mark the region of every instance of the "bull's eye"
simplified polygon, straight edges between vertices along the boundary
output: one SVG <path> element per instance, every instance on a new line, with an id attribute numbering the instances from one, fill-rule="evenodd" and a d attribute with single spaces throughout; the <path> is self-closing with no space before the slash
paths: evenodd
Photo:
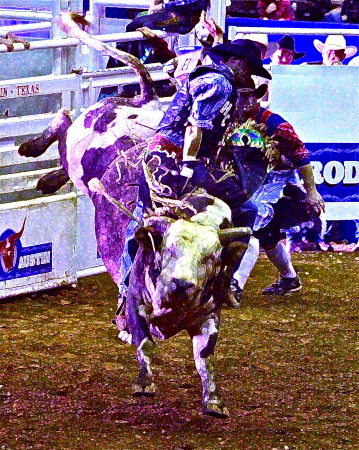
<path id="1" fill-rule="evenodd" d="M 165 249 L 163 253 L 163 255 L 162 255 L 164 260 L 167 260 L 173 257 L 175 257 L 175 252 L 171 249 Z"/>
<path id="2" fill-rule="evenodd" d="M 200 263 L 203 264 L 207 264 L 211 259 L 212 261 L 212 256 L 204 256 L 206 257 L 202 257 Z"/>

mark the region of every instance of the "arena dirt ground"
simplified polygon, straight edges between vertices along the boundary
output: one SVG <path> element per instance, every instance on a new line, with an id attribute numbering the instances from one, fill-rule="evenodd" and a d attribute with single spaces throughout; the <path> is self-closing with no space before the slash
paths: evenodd
<path id="1" fill-rule="evenodd" d="M 293 255 L 304 286 L 302 291 L 283 297 L 265 297 L 260 291 L 275 279 L 276 274 L 266 259 L 261 258 L 248 283 L 241 309 L 224 311 L 217 355 L 218 382 L 231 414 L 230 419 L 222 420 L 200 415 L 201 391 L 200 381 L 194 366 L 189 338 L 183 333 L 160 345 L 154 364 L 158 393 L 154 399 L 140 399 L 131 397 L 131 385 L 137 370 L 134 348 L 121 343 L 116 336 L 116 329 L 110 323 L 116 305 L 116 289 L 107 274 L 80 280 L 76 288 L 66 288 L 4 300 L 0 303 L 0 450 L 132 450 L 136 449 L 191 450 L 233 449 L 244 450 L 322 450 L 359 449 L 359 362 L 359 287 L 358 276 L 359 254 L 318 253 Z"/>

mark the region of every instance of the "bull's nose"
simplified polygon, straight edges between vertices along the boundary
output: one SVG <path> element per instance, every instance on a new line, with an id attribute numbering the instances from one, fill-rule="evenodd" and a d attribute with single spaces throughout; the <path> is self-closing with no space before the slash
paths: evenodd
<path id="1" fill-rule="evenodd" d="M 184 279 L 178 278 L 172 278 L 172 282 L 178 287 L 185 288 L 190 288 L 194 287 L 194 283 L 192 283 Z"/>

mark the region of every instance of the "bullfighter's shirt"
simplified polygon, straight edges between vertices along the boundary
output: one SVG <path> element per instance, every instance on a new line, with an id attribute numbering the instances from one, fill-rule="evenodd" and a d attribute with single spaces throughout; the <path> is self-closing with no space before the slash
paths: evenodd
<path id="1" fill-rule="evenodd" d="M 296 169 L 306 165 L 310 163 L 308 152 L 304 144 L 299 138 L 291 124 L 279 115 L 267 110 L 260 108 L 259 114 L 257 115 L 256 124 L 266 124 L 265 134 L 278 143 L 274 146 L 280 155 L 280 159 L 275 165 L 273 169 L 267 176 L 263 183 L 250 199 L 258 208 L 257 216 L 253 228 L 254 232 L 264 227 L 270 222 L 274 214 L 273 204 L 277 203 L 279 199 L 283 196 L 283 190 L 288 183 L 296 186 L 300 189 L 303 189 Z"/>
<path id="2" fill-rule="evenodd" d="M 225 130 L 233 115 L 237 96 L 236 89 L 234 85 L 232 72 L 223 64 L 215 67 L 201 66 L 190 74 L 189 78 L 179 90 L 158 127 L 156 132 L 161 134 L 180 148 L 183 148 L 184 142 L 184 138 L 186 126 L 191 125 L 199 127 L 203 131 L 202 142 L 198 154 L 199 157 L 210 157 L 221 141 Z"/>
<path id="3" fill-rule="evenodd" d="M 263 108 L 260 108 L 256 121 L 258 124 L 262 123 L 266 125 L 266 134 L 271 137 L 277 142 L 276 147 L 280 154 L 280 159 L 277 163 L 274 168 L 275 171 L 297 168 L 310 164 L 310 161 L 308 151 L 305 146 L 296 133 L 292 125 L 279 115 Z"/>

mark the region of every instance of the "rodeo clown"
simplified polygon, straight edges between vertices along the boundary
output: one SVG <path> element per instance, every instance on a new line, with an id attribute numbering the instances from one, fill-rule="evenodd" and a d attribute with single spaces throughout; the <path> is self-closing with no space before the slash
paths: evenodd
<path id="1" fill-rule="evenodd" d="M 238 111 L 238 118 L 228 131 L 226 140 L 229 151 L 233 152 L 238 171 L 242 176 L 244 186 L 250 191 L 256 176 L 263 176 L 263 163 L 270 170 L 262 186 L 252 195 L 251 200 L 258 208 L 258 212 L 253 229 L 255 234 L 250 239 L 249 247 L 239 262 L 232 278 L 231 287 L 232 294 L 236 300 L 240 301 L 244 285 L 258 257 L 260 244 L 268 257 L 280 274 L 278 281 L 265 289 L 262 293 L 282 295 L 302 289 L 301 282 L 292 264 L 290 254 L 281 240 L 286 235 L 282 232 L 292 226 L 315 220 L 325 209 L 324 201 L 317 191 L 307 150 L 291 125 L 280 116 L 262 108 L 258 102 L 267 89 L 265 84 L 256 89 L 239 89 L 239 102 L 242 106 Z M 255 162 L 250 148 L 256 148 L 258 153 Z M 299 180 L 298 171 L 301 176 L 303 183 Z"/>
<path id="2" fill-rule="evenodd" d="M 145 152 L 143 165 L 146 179 L 149 188 L 150 200 L 143 198 L 143 206 L 154 203 L 158 206 L 180 205 L 182 197 L 199 187 L 205 189 L 207 193 L 226 202 L 232 211 L 232 221 L 234 226 L 252 226 L 257 212 L 250 207 L 241 207 L 248 199 L 248 193 L 244 192 L 241 181 L 229 161 L 221 151 L 221 143 L 228 125 L 234 120 L 237 98 L 237 84 L 249 79 L 254 86 L 251 74 L 271 79 L 270 74 L 263 68 L 260 49 L 250 40 L 237 40 L 235 44 L 229 42 L 215 46 L 211 51 L 215 56 L 219 55 L 223 61 L 218 65 L 198 67 L 192 72 L 176 94 L 159 125 Z M 134 250 L 130 251 L 131 241 L 137 225 L 132 223 L 126 233 L 127 245 L 121 263 L 121 276 L 124 281 L 120 286 L 119 307 L 116 313 L 115 323 L 120 330 L 126 330 L 126 322 L 124 314 L 124 307 L 127 288 L 126 284 L 132 265 Z M 142 213 L 137 209 L 137 215 Z"/>

